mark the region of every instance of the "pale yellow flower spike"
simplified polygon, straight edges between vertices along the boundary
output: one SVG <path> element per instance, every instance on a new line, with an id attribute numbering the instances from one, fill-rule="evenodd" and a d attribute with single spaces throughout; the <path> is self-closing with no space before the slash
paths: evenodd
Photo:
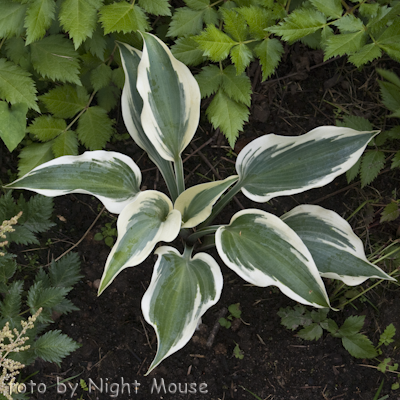
<path id="1" fill-rule="evenodd" d="M 0 236 L 1 240 L 6 238 L 5 233 L 8 232 L 12 232 L 15 230 L 11 227 L 16 224 L 17 224 L 18 220 L 21 216 L 22 215 L 22 211 L 20 211 L 17 215 L 13 217 L 9 220 L 3 221 L 1 225 L 0 226 Z M 0 242 L 0 248 L 3 247 L 9 243 L 6 241 L 2 241 L 4 242 Z M 4 252 L 0 252 L 0 256 L 4 256 Z"/>
<path id="2" fill-rule="evenodd" d="M 18 352 L 26 350 L 31 346 L 28 345 L 24 346 L 24 344 L 29 338 L 25 335 L 28 329 L 32 329 L 34 327 L 34 323 L 41 312 L 43 308 L 39 308 L 35 314 L 27 319 L 29 321 L 21 321 L 22 329 L 20 333 L 15 327 L 12 332 L 9 326 L 9 322 L 8 321 L 0 332 L 0 368 L 2 372 L 0 376 L 0 393 L 4 395 L 7 399 L 12 400 L 12 393 L 16 393 L 18 389 L 18 385 L 15 385 L 15 377 L 25 365 L 17 361 L 7 358 L 8 355 L 13 352 Z M 3 343 L 6 338 L 8 343 Z"/>

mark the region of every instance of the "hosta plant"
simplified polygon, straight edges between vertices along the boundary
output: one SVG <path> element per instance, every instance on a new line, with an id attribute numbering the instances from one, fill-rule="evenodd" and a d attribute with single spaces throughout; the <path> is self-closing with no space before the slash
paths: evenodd
<path id="1" fill-rule="evenodd" d="M 198 84 L 186 66 L 174 58 L 165 44 L 151 34 L 143 33 L 144 44 L 142 52 L 120 42 L 119 47 L 126 77 L 122 98 L 122 112 L 127 129 L 138 145 L 146 151 L 164 176 L 170 196 L 155 190 L 140 191 L 141 173 L 134 161 L 126 155 L 109 151 L 91 151 L 79 156 L 64 156 L 41 165 L 7 186 L 11 188 L 25 188 L 51 197 L 74 192 L 94 195 L 113 213 L 119 214 L 117 223 L 118 237 L 107 260 L 98 291 L 99 296 L 124 268 L 136 266 L 145 260 L 159 242 L 171 242 L 180 235 L 184 243 L 183 253 L 170 246 L 159 246 L 155 252 L 158 256 L 150 284 L 142 300 L 142 310 L 146 321 L 154 327 L 158 340 L 158 350 L 148 372 L 155 368 L 161 361 L 181 348 L 190 340 L 202 315 L 219 300 L 224 279 L 217 261 L 202 250 L 214 244 L 223 262 L 246 281 L 261 287 L 275 285 L 285 294 L 296 301 L 317 307 L 331 307 L 321 276 L 337 279 L 354 286 L 370 277 L 393 279 L 366 260 L 361 240 L 355 236 L 348 223 L 333 211 L 310 205 L 298 206 L 281 218 L 256 208 L 238 211 L 226 225 L 211 225 L 214 218 L 239 191 L 252 200 L 262 203 L 281 195 L 290 195 L 327 184 L 354 165 L 377 131 L 360 132 L 344 127 L 319 127 L 302 136 L 281 136 L 270 134 L 257 138 L 242 150 L 236 161 L 237 174 L 220 181 L 201 184 L 185 189 L 183 165 L 181 155 L 194 136 L 199 122 L 200 94 Z"/>

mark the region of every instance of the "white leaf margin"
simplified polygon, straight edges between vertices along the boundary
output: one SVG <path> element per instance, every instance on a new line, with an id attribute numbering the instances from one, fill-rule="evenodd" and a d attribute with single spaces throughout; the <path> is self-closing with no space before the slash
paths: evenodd
<path id="1" fill-rule="evenodd" d="M 195 306 L 191 315 L 186 316 L 186 323 L 185 330 L 175 343 L 161 359 L 157 360 L 157 353 L 154 359 L 146 374 L 147 375 L 165 359 L 182 348 L 188 343 L 196 329 L 201 318 L 207 310 L 218 302 L 222 293 L 223 283 L 223 276 L 220 267 L 213 257 L 206 253 L 198 253 L 188 261 L 200 259 L 209 266 L 214 278 L 216 296 L 208 302 L 200 304 L 200 293 L 198 288 L 195 300 Z M 157 337 L 158 345 L 160 342 L 159 332 L 156 324 L 150 319 L 151 299 L 161 275 L 160 267 L 163 255 L 173 253 L 182 257 L 178 250 L 170 246 L 160 246 L 155 252 L 158 258 L 154 268 L 150 284 L 143 297 L 141 302 L 142 312 L 145 319 L 155 330 Z"/>
<path id="2" fill-rule="evenodd" d="M 215 203 L 221 196 L 232 184 L 238 180 L 238 176 L 234 175 L 223 180 L 201 184 L 191 187 L 183 192 L 175 201 L 174 208 L 180 211 L 184 220 L 185 209 L 191 205 L 191 203 L 200 197 L 204 194 L 206 196 L 211 193 L 212 197 L 208 199 L 202 210 L 195 214 L 185 221 L 183 220 L 182 228 L 191 228 L 196 226 L 205 220 L 212 212 L 212 208 Z"/>
<path id="3" fill-rule="evenodd" d="M 118 274 L 123 270 L 127 268 L 136 266 L 143 262 L 149 255 L 157 243 L 161 241 L 170 242 L 174 240 L 178 235 L 181 227 L 181 215 L 179 211 L 173 209 L 172 201 L 164 194 L 160 192 L 152 190 L 147 190 L 139 194 L 134 202 L 127 205 L 118 217 L 117 224 L 118 235 L 117 240 L 108 256 L 97 294 L 99 295 L 110 285 Z M 157 233 L 142 249 L 138 249 L 118 270 L 106 284 L 104 284 L 110 264 L 126 232 L 132 217 L 136 214 L 141 214 L 143 206 L 146 209 L 146 204 L 149 200 L 159 199 L 169 206 L 169 213 L 165 221 L 161 223 Z"/>
<path id="4" fill-rule="evenodd" d="M 318 270 L 308 249 L 298 235 L 286 224 L 278 217 L 267 212 L 257 209 L 248 209 L 237 212 L 231 219 L 230 225 L 239 217 L 246 214 L 254 214 L 260 216 L 257 222 L 261 223 L 270 229 L 275 227 L 275 232 L 285 241 L 292 245 L 303 258 L 298 257 L 308 268 L 321 290 L 328 305 L 330 304 L 328 295 L 324 284 L 321 278 Z M 276 286 L 288 297 L 300 303 L 313 306 L 317 308 L 325 308 L 318 304 L 309 302 L 300 296 L 291 289 L 277 280 L 265 274 L 256 268 L 251 272 L 246 268 L 241 265 L 236 264 L 230 261 L 223 248 L 221 238 L 226 226 L 222 226 L 216 231 L 215 238 L 216 247 L 219 255 L 224 263 L 246 281 L 256 286 L 261 287 Z"/>
<path id="5" fill-rule="evenodd" d="M 132 170 L 137 180 L 139 188 L 142 180 L 141 171 L 135 162 L 129 157 L 123 154 L 116 152 L 100 150 L 88 151 L 78 156 L 63 156 L 39 165 L 23 176 L 10 184 L 5 186 L 14 189 L 27 189 L 48 197 L 56 197 L 72 193 L 87 194 L 92 195 L 102 202 L 109 212 L 119 214 L 125 207 L 125 206 L 134 201 L 138 193 L 133 193 L 132 196 L 124 200 L 117 200 L 91 192 L 83 188 L 79 188 L 72 190 L 63 190 L 30 188 L 19 184 L 24 178 L 32 175 L 44 168 L 56 166 L 69 165 L 81 162 L 90 162 L 99 161 L 106 164 L 111 163 L 116 159 L 120 160 Z"/>
<path id="6" fill-rule="evenodd" d="M 301 136 L 284 136 L 273 134 L 268 134 L 260 137 L 252 141 L 242 149 L 237 158 L 236 165 L 236 170 L 241 180 L 243 175 L 242 171 L 246 166 L 246 160 L 250 161 L 269 147 L 277 146 L 277 150 L 274 154 L 273 157 L 283 152 L 289 151 L 293 148 L 310 141 L 316 141 L 337 136 L 335 140 L 339 140 L 343 137 L 355 136 L 369 133 L 373 134 L 360 149 L 352 154 L 345 162 L 333 169 L 331 173 L 322 178 L 310 182 L 306 185 L 299 188 L 270 193 L 260 196 L 252 193 L 243 187 L 241 190 L 246 197 L 256 202 L 262 203 L 266 202 L 275 197 L 300 193 L 310 189 L 324 186 L 349 169 L 356 163 L 361 156 L 370 140 L 381 131 L 357 131 L 347 127 L 327 126 L 320 126 Z M 291 147 L 279 151 L 279 149 L 288 145 Z"/>
<path id="7" fill-rule="evenodd" d="M 373 268 L 379 271 L 379 275 L 363 276 L 358 276 L 340 275 L 334 272 L 326 273 L 320 271 L 320 275 L 325 278 L 340 280 L 349 286 L 355 286 L 361 284 L 370 278 L 384 279 L 381 274 L 385 275 L 387 280 L 395 281 L 397 280 L 388 275 L 378 267 L 370 262 L 366 257 L 362 241 L 353 231 L 349 223 L 338 214 L 331 210 L 329 210 L 317 205 L 299 205 L 281 217 L 281 220 L 284 221 L 296 215 L 305 213 L 322 221 L 334 231 L 350 242 L 351 247 L 342 242 L 342 247 L 332 242 L 327 242 L 322 239 L 316 240 L 327 245 L 331 246 L 348 253 L 366 262 Z"/>
<path id="8" fill-rule="evenodd" d="M 142 33 L 144 41 L 143 51 L 141 57 L 138 69 L 137 89 L 143 100 L 143 107 L 141 117 L 143 129 L 150 140 L 161 156 L 165 159 L 171 161 L 177 161 L 177 154 L 173 154 L 163 140 L 154 113 L 150 103 L 147 99 L 151 90 L 148 78 L 148 70 L 150 66 L 146 42 L 146 35 L 155 39 L 167 54 L 176 73 L 179 81 L 185 93 L 185 119 L 188 123 L 184 137 L 179 149 L 174 149 L 180 155 L 191 141 L 198 127 L 200 116 L 200 107 L 201 97 L 199 85 L 188 67 L 173 56 L 169 48 L 159 39 L 155 36 L 149 33 Z"/>

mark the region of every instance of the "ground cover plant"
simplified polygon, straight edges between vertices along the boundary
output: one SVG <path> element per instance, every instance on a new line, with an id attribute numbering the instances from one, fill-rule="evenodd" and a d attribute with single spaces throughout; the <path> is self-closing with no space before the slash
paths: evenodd
<path id="1" fill-rule="evenodd" d="M 284 45 L 300 41 L 312 48 L 323 49 L 325 62 L 336 56 L 346 55 L 349 61 L 359 67 L 387 54 L 395 60 L 400 60 L 399 39 L 399 4 L 395 1 L 323 1 L 251 0 L 223 1 L 197 0 L 173 1 L 163 0 L 133 1 L 63 0 L 58 3 L 51 0 L 19 1 L 1 0 L 0 5 L 3 11 L 0 21 L 0 123 L 11 128 L 0 130 L 0 136 L 10 151 L 14 151 L 20 145 L 19 171 L 21 176 L 41 163 L 63 155 L 78 155 L 80 146 L 90 150 L 102 149 L 114 138 L 114 113 L 119 101 L 124 78 L 120 61 L 116 51 L 115 40 L 120 40 L 136 47 L 141 43 L 137 30 L 147 31 L 154 29 L 160 37 L 171 41 L 173 52 L 178 59 L 191 66 L 201 66 L 202 70 L 196 75 L 207 108 L 206 115 L 213 125 L 224 133 L 232 148 L 249 117 L 253 85 L 246 71 L 253 60 L 261 64 L 261 80 L 265 81 L 275 72 L 284 56 Z"/>
<path id="2" fill-rule="evenodd" d="M 155 36 L 143 33 L 144 46 L 142 52 L 126 44 L 119 44 L 126 77 L 122 100 L 123 119 L 134 141 L 148 153 L 164 177 L 172 199 L 161 192 L 153 190 L 140 191 L 141 172 L 132 159 L 120 153 L 99 151 L 87 152 L 80 156 L 64 156 L 39 166 L 6 187 L 29 189 L 48 196 L 57 196 L 69 193 L 89 193 L 100 199 L 108 210 L 119 215 L 117 224 L 118 238 L 108 258 L 98 290 L 100 295 L 123 269 L 140 264 L 160 241 L 172 242 L 179 234 L 184 246 L 182 255 L 175 247 L 163 246 L 155 250 L 158 257 L 150 284 L 142 300 L 142 309 L 145 319 L 155 329 L 158 340 L 158 351 L 147 373 L 152 371 L 161 361 L 183 347 L 191 338 L 202 315 L 219 300 L 222 289 L 222 274 L 216 261 L 203 251 L 214 245 L 223 262 L 246 281 L 259 287 L 276 286 L 286 295 L 299 302 L 321 308 L 331 306 L 321 276 L 340 280 L 349 285 L 358 285 L 370 277 L 395 280 L 378 267 L 368 262 L 360 239 L 353 233 L 349 224 L 335 212 L 313 205 L 300 205 L 280 218 L 270 213 L 252 208 L 236 212 L 228 225 L 211 225 L 214 219 L 239 190 L 252 201 L 262 203 L 278 196 L 294 194 L 325 185 L 353 166 L 377 131 L 356 131 L 349 128 L 329 126 L 320 127 L 300 136 L 265 135 L 249 143 L 241 152 L 236 161 L 237 174 L 223 180 L 197 185 L 185 190 L 181 154 L 195 134 L 199 122 L 200 91 L 196 81 L 186 66 L 174 58 L 168 48 Z"/>
<path id="3" fill-rule="evenodd" d="M 46 272 L 43 268 L 39 268 L 34 274 L 25 271 L 22 279 L 21 274 L 22 267 L 15 260 L 16 256 L 10 249 L 11 244 L 39 244 L 37 235 L 46 231 L 54 225 L 50 220 L 53 208 L 52 199 L 41 196 L 34 196 L 28 202 L 21 196 L 18 201 L 14 201 L 10 191 L 0 198 L 0 218 L 3 222 L 0 228 L 1 247 L 0 258 L 0 289 L 2 296 L 0 303 L 0 325 L 3 329 L 0 333 L 0 364 L 2 371 L 0 378 L 0 397 L 9 399 L 14 398 L 25 398 L 21 378 L 17 375 L 25 366 L 33 363 L 37 358 L 60 365 L 62 359 L 81 346 L 59 330 L 47 330 L 54 321 L 54 314 L 62 315 L 79 309 L 66 297 L 81 277 L 79 257 L 76 253 L 71 253 L 60 260 L 52 263 Z M 33 280 L 28 288 L 27 280 Z M 27 313 L 32 315 L 28 318 L 24 317 Z"/>

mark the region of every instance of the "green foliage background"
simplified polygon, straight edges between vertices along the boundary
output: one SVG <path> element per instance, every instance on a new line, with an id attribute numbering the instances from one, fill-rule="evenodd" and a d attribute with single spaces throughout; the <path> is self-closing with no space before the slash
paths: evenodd
<path id="1" fill-rule="evenodd" d="M 162 40 L 169 40 L 175 57 L 190 66 L 202 66 L 197 76 L 203 98 L 213 97 L 206 110 L 209 121 L 223 132 L 232 148 L 248 117 L 252 92 L 251 81 L 245 71 L 253 60 L 258 60 L 262 70 L 262 80 L 266 80 L 274 73 L 282 58 L 285 42 L 290 45 L 299 40 L 312 48 L 323 50 L 325 60 L 338 56 L 348 55 L 348 61 L 359 67 L 385 54 L 400 62 L 400 1 L 368 0 L 343 1 L 339 0 L 215 0 L 184 0 L 184 3 L 165 0 L 134 0 L 130 2 L 105 0 L 0 0 L 0 136 L 11 152 L 22 142 L 23 147 L 20 153 L 19 174 L 23 175 L 36 166 L 55 157 L 78 154 L 80 146 L 92 150 L 104 148 L 114 133 L 114 122 L 109 113 L 118 105 L 124 77 L 115 43 L 117 39 L 140 48 L 141 39 L 137 31 L 155 31 Z M 183 5 L 173 9 L 175 3 Z"/>

